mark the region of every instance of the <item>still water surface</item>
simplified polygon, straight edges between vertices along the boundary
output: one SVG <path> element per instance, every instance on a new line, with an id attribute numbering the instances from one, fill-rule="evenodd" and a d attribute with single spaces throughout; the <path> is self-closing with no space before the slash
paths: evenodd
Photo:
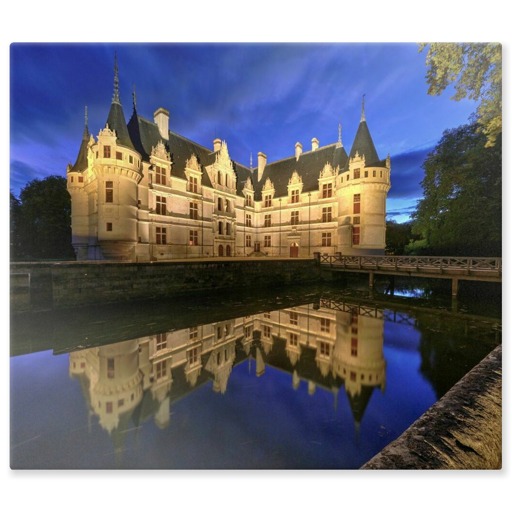
<path id="1" fill-rule="evenodd" d="M 300 469 L 357 469 L 403 432 L 500 341 L 498 320 L 452 314 L 444 309 L 409 308 L 410 303 L 397 304 L 388 300 L 372 301 L 354 292 L 296 290 L 261 297 L 212 299 L 157 304 L 18 317 L 12 320 L 10 373 L 11 377 L 11 468 L 97 469 L 110 468 L 145 469 L 295 468 Z"/>

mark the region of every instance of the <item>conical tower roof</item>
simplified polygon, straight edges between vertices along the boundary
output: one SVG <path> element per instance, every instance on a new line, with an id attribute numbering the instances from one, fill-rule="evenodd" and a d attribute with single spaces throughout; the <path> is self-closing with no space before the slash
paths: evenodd
<path id="1" fill-rule="evenodd" d="M 85 113 L 85 123 L 84 130 L 80 147 L 77 158 L 74 164 L 71 168 L 71 171 L 78 172 L 82 172 L 87 169 L 88 165 L 87 157 L 88 149 L 88 145 L 90 134 L 88 129 L 87 110 L 86 106 Z"/>
<path id="2" fill-rule="evenodd" d="M 366 166 L 375 164 L 380 161 L 367 124 L 366 121 L 364 107 L 364 96 L 363 98 L 362 111 L 360 123 L 358 128 L 352 148 L 349 155 L 349 158 L 353 158 L 357 153 L 361 156 L 365 157 Z"/>
<path id="3" fill-rule="evenodd" d="M 112 102 L 106 124 L 108 128 L 116 132 L 118 144 L 127 147 L 131 149 L 135 149 L 130 138 L 124 113 L 119 97 L 119 84 L 117 60 L 117 56 L 115 57 L 114 72 L 114 92 Z"/>

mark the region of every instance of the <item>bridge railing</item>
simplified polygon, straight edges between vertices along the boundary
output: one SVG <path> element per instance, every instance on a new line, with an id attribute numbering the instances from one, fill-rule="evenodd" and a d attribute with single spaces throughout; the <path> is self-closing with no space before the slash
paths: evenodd
<path id="1" fill-rule="evenodd" d="M 502 277 L 502 258 L 492 257 L 466 257 L 436 256 L 410 256 L 342 255 L 338 253 L 333 255 L 325 254 L 320 254 L 317 258 L 322 266 L 329 266 L 335 268 L 350 270 L 383 271 L 411 273 L 426 273 L 470 275 L 483 275 L 497 277 Z"/>

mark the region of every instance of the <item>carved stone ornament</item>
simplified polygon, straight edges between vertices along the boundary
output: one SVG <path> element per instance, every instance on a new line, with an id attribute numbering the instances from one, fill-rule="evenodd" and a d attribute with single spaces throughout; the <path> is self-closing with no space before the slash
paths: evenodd
<path id="1" fill-rule="evenodd" d="M 99 137 L 104 136 L 111 136 L 116 137 L 116 134 L 115 130 L 111 130 L 107 123 L 106 127 L 99 132 Z"/>
<path id="2" fill-rule="evenodd" d="M 249 177 L 246 181 L 244 186 L 244 190 L 249 191 L 253 191 L 254 189 L 251 178 Z"/>
<path id="3" fill-rule="evenodd" d="M 233 165 L 229 155 L 228 150 L 227 143 L 224 141 L 222 141 L 220 150 L 219 151 L 216 156 L 216 164 L 224 168 L 228 169 L 233 170 Z"/>
<path id="4" fill-rule="evenodd" d="M 274 190 L 274 186 L 270 178 L 267 178 L 263 187 L 263 190 Z"/>
<path id="5" fill-rule="evenodd" d="M 165 146 L 161 140 L 157 143 L 156 147 L 152 147 L 151 156 L 153 156 L 160 159 L 170 161 L 170 153 L 167 152 Z"/>
<path id="6" fill-rule="evenodd" d="M 320 173 L 320 179 L 325 178 L 333 177 L 337 175 L 338 173 L 338 169 L 333 169 L 332 165 L 330 163 L 326 163 Z"/>
<path id="7" fill-rule="evenodd" d="M 300 175 L 299 175 L 297 171 L 294 171 L 288 183 L 289 185 L 293 185 L 302 184 L 302 179 Z"/>
<path id="8" fill-rule="evenodd" d="M 193 153 L 189 159 L 187 159 L 185 166 L 189 169 L 200 172 L 201 170 L 199 163 L 197 159 L 197 156 Z"/>

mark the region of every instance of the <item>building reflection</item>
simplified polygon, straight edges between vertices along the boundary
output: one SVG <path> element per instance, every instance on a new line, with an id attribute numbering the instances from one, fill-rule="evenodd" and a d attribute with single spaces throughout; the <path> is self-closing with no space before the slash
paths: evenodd
<path id="1" fill-rule="evenodd" d="M 290 374 L 290 385 L 296 390 L 305 382 L 309 394 L 314 394 L 319 386 L 333 394 L 333 407 L 338 407 L 339 392 L 346 392 L 356 427 L 361 421 L 373 392 L 377 388 L 384 391 L 386 378 L 386 365 L 383 354 L 383 333 L 384 319 L 382 310 L 349 303 L 322 300 L 318 303 L 277 310 L 133 339 L 109 345 L 69 353 L 70 375 L 80 381 L 91 416 L 96 416 L 102 428 L 109 432 L 117 444 L 122 442 L 122 432 L 139 427 L 151 418 L 159 428 L 166 428 L 170 424 L 172 403 L 208 383 L 216 393 L 226 393 L 233 367 L 248 360 L 256 375 L 262 377 L 269 366 Z"/>

